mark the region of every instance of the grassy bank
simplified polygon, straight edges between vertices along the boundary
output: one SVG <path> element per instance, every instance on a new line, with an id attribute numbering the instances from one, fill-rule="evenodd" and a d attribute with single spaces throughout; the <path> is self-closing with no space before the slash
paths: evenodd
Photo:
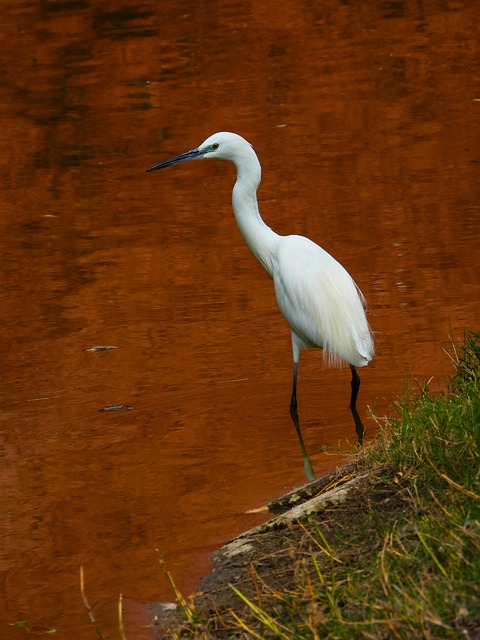
<path id="1" fill-rule="evenodd" d="M 379 436 L 376 442 L 355 456 L 354 462 L 357 473 L 369 472 L 367 481 L 342 504 L 283 530 L 269 547 L 256 555 L 230 588 L 207 606 L 200 601 L 182 604 L 185 621 L 163 637 L 244 638 L 276 638 L 287 639 L 318 638 L 346 639 L 369 638 L 480 638 L 480 454 L 480 334 L 467 335 L 461 349 L 453 354 L 455 374 L 442 393 L 432 396 L 426 387 L 408 391 L 396 406 L 396 417 L 379 422 Z"/>

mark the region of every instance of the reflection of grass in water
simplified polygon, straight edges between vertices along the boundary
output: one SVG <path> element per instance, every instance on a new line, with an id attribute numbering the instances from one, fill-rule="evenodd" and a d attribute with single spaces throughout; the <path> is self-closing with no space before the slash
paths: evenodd
<path id="1" fill-rule="evenodd" d="M 102 633 L 98 624 L 95 618 L 93 610 L 88 600 L 85 590 L 84 574 L 83 565 L 80 568 L 80 590 L 83 602 L 86 609 L 92 625 L 96 633 L 100 640 L 106 640 Z M 120 640 L 126 640 L 125 630 L 123 616 L 123 597 L 121 593 L 118 602 L 118 613 L 119 635 Z"/>
<path id="2" fill-rule="evenodd" d="M 83 565 L 80 568 L 80 590 L 82 598 L 84 605 L 87 610 L 90 620 L 95 631 L 100 639 L 100 640 L 104 640 L 104 637 L 101 632 L 96 621 L 92 608 L 90 604 L 86 595 L 85 589 L 84 578 L 84 574 Z"/>
<path id="3" fill-rule="evenodd" d="M 368 480 L 341 505 L 277 533 L 278 549 L 259 557 L 239 579 L 230 600 L 222 598 L 223 612 L 205 613 L 181 600 L 187 621 L 163 637 L 180 638 L 190 637 L 312 638 L 476 638 L 480 628 L 480 507 L 479 503 L 480 417 L 480 334 L 468 334 L 460 352 L 454 347 L 455 377 L 438 397 L 431 396 L 425 384 L 415 391 L 408 390 L 396 406 L 396 417 L 378 420 L 380 431 L 378 440 L 353 458 L 359 472 L 370 471 Z M 287 536 L 289 540 L 288 549 L 280 548 Z"/>

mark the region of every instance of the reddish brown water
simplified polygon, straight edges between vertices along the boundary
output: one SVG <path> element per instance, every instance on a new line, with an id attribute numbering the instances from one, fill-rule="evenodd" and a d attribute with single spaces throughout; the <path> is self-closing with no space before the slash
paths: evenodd
<path id="1" fill-rule="evenodd" d="M 79 566 L 85 566 L 87 592 L 103 634 L 117 638 L 117 599 L 124 593 L 128 640 L 146 639 L 144 604 L 172 598 L 154 549 L 163 555 L 181 590 L 188 594 L 208 568 L 208 551 L 262 519 L 244 513 L 304 480 L 301 452 L 288 413 L 292 364 L 289 331 L 276 308 L 272 284 L 245 247 L 233 219 L 229 199 L 235 171 L 227 163 L 203 162 L 145 175 L 144 170 L 157 161 L 194 147 L 216 130 L 234 130 L 253 142 L 265 170 L 259 198 L 264 218 L 279 233 L 303 233 L 319 242 L 348 268 L 366 295 L 377 342 L 377 356 L 363 374 L 358 406 L 370 437 L 375 433 L 366 406 L 383 416 L 410 376 L 439 382 L 451 369 L 443 348 L 469 328 L 479 329 L 480 255 L 478 248 L 480 181 L 479 11 L 474 2 L 313 3 L 227 0 L 220 3 L 178 2 L 24 2 L 4 6 L 0 31 L 1 83 L 1 342 L 0 636 L 5 640 L 25 637 L 26 629 L 9 625 L 27 620 L 31 633 L 53 626 L 59 639 L 87 640 L 96 636 L 79 595 Z M 349 372 L 322 370 L 319 352 L 301 356 L 299 400 L 303 434 L 317 475 L 329 470 L 341 460 L 329 447 L 356 442 L 348 408 Z M 133 406 L 115 413 L 98 410 L 115 404 Z M 120 347 L 102 352 L 86 351 L 97 344 Z"/>

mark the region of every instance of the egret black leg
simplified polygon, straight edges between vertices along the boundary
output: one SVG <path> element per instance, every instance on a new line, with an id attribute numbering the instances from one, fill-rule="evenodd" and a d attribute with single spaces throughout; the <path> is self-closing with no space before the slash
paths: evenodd
<path id="1" fill-rule="evenodd" d="M 355 407 L 349 407 L 353 418 L 359 446 L 362 446 L 363 444 L 365 432 L 365 428 L 361 419 Z"/>
<path id="2" fill-rule="evenodd" d="M 294 414 L 297 414 L 297 403 L 296 392 L 297 382 L 298 366 L 298 362 L 294 362 L 293 383 L 292 389 L 292 393 L 290 407 L 290 413 L 295 423 Z M 298 421 L 298 415 L 297 418 Z"/>
<path id="3" fill-rule="evenodd" d="M 355 366 L 351 365 L 350 366 L 352 374 L 351 387 L 351 391 L 350 408 L 355 408 L 359 389 L 360 385 L 360 378 L 356 370 Z"/>
<path id="4" fill-rule="evenodd" d="M 308 455 L 301 432 L 297 408 L 296 388 L 297 384 L 298 362 L 294 362 L 294 368 L 292 392 L 290 407 L 290 414 L 296 430 L 303 457 L 304 465 L 304 470 L 307 478 L 310 482 L 315 479 L 315 474 Z"/>

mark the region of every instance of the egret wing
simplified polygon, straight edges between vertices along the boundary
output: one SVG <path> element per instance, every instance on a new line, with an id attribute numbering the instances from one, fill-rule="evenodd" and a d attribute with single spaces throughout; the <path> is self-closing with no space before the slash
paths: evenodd
<path id="1" fill-rule="evenodd" d="M 363 297 L 350 275 L 330 254 L 308 239 L 301 236 L 287 236 L 280 239 L 273 274 L 277 301 L 281 311 L 293 331 L 300 340 L 303 347 L 322 347 L 330 364 L 340 364 L 340 359 L 356 366 L 365 366 L 373 355 L 373 343 L 363 304 Z"/>

